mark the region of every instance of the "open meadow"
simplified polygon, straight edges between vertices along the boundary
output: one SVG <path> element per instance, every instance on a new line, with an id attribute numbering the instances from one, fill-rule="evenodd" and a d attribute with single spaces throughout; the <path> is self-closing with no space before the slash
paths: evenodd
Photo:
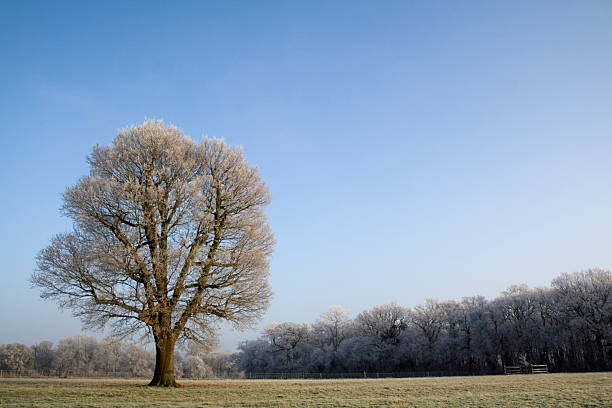
<path id="1" fill-rule="evenodd" d="M 612 373 L 585 373 L 581 374 L 566 374 L 433 378 L 349 380 L 219 380 L 181 381 L 181 388 L 169 388 L 147 387 L 145 380 L 99 379 L 0 379 L 0 407 L 63 407 L 70 406 L 93 407 L 336 407 L 540 407 L 612 407 Z"/>

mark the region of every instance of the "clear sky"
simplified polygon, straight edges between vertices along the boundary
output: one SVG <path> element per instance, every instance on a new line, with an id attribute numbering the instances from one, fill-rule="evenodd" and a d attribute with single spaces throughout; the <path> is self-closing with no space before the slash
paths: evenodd
<path id="1" fill-rule="evenodd" d="M 225 1 L 215 2 L 119 1 L 115 2 L 5 1 L 0 2 L 0 188 L 0 343 L 54 341 L 80 332 L 80 322 L 51 302 L 42 301 L 28 282 L 37 252 L 47 245 L 52 234 L 69 230 L 72 224 L 59 213 L 62 192 L 88 171 L 85 159 L 95 143 L 110 144 L 118 129 L 154 117 L 177 125 L 196 140 L 207 134 L 243 146 L 248 162 L 258 165 L 274 199 L 267 212 L 277 243 L 271 266 L 271 284 L 275 294 L 267 314 L 254 332 L 236 333 L 224 327 L 220 349 L 233 349 L 240 339 L 255 338 L 270 321 L 312 322 L 333 305 L 342 305 L 354 314 L 390 300 L 412 308 L 427 298 L 454 299 L 479 294 L 492 298 L 512 284 L 547 285 L 558 275 L 594 266 L 612 269 L 612 1 L 366 1 Z"/>

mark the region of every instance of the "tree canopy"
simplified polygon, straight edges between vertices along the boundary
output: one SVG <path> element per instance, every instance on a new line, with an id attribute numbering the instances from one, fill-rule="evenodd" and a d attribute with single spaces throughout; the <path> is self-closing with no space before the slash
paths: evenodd
<path id="1" fill-rule="evenodd" d="M 56 235 L 37 257 L 37 268 L 31 278 L 34 285 L 42 289 L 42 297 L 56 299 L 61 306 L 71 308 L 87 327 L 101 327 L 109 323 L 116 333 L 122 335 L 145 329 L 153 336 L 156 346 L 156 367 L 151 385 L 174 385 L 173 360 L 175 342 L 182 339 L 205 341 L 213 335 L 216 322 L 224 318 L 239 327 L 250 324 L 266 310 L 271 294 L 267 278 L 274 241 L 263 210 L 270 200 L 270 195 L 256 168 L 245 162 L 241 148 L 228 146 L 223 140 L 204 138 L 200 144 L 193 141 L 174 126 L 167 126 L 161 121 L 149 121 L 120 130 L 110 146 L 95 145 L 88 159 L 90 173 L 64 192 L 62 212 L 73 220 L 73 231 Z"/>

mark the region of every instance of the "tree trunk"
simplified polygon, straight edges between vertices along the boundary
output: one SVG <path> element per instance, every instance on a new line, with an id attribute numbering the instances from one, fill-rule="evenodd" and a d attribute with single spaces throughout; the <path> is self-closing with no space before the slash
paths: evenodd
<path id="1" fill-rule="evenodd" d="M 154 374 L 152 381 L 149 384 L 149 386 L 154 386 L 175 387 L 179 385 L 175 382 L 174 369 L 174 341 L 156 341 L 156 362 Z"/>

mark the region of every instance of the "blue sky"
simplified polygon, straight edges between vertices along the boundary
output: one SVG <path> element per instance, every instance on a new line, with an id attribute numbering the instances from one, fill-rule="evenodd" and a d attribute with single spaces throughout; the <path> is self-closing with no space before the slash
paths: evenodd
<path id="1" fill-rule="evenodd" d="M 0 14 L 0 152 L 0 180 L 3 190 L 0 202 L 0 343 L 54 340 L 80 332 L 80 323 L 53 303 L 41 301 L 27 281 L 34 266 L 34 258 L 53 234 L 70 229 L 70 222 L 59 214 L 62 192 L 88 170 L 85 159 L 95 143 L 109 144 L 119 128 L 151 118 L 163 118 L 197 139 L 206 133 L 243 146 L 248 162 L 258 165 L 274 197 L 267 214 L 278 243 L 271 264 L 272 303 L 259 328 L 272 321 L 311 322 L 333 305 L 342 305 L 353 313 L 392 301 L 412 307 L 428 298 L 453 299 L 479 294 L 492 298 L 511 284 L 548 285 L 556 275 L 595 266 L 612 269 L 612 3 L 608 1 L 530 1 L 268 2 L 41 2 L 3 1 Z M 233 349 L 239 340 L 256 337 L 259 331 L 238 334 L 224 327 L 221 349 Z"/>

